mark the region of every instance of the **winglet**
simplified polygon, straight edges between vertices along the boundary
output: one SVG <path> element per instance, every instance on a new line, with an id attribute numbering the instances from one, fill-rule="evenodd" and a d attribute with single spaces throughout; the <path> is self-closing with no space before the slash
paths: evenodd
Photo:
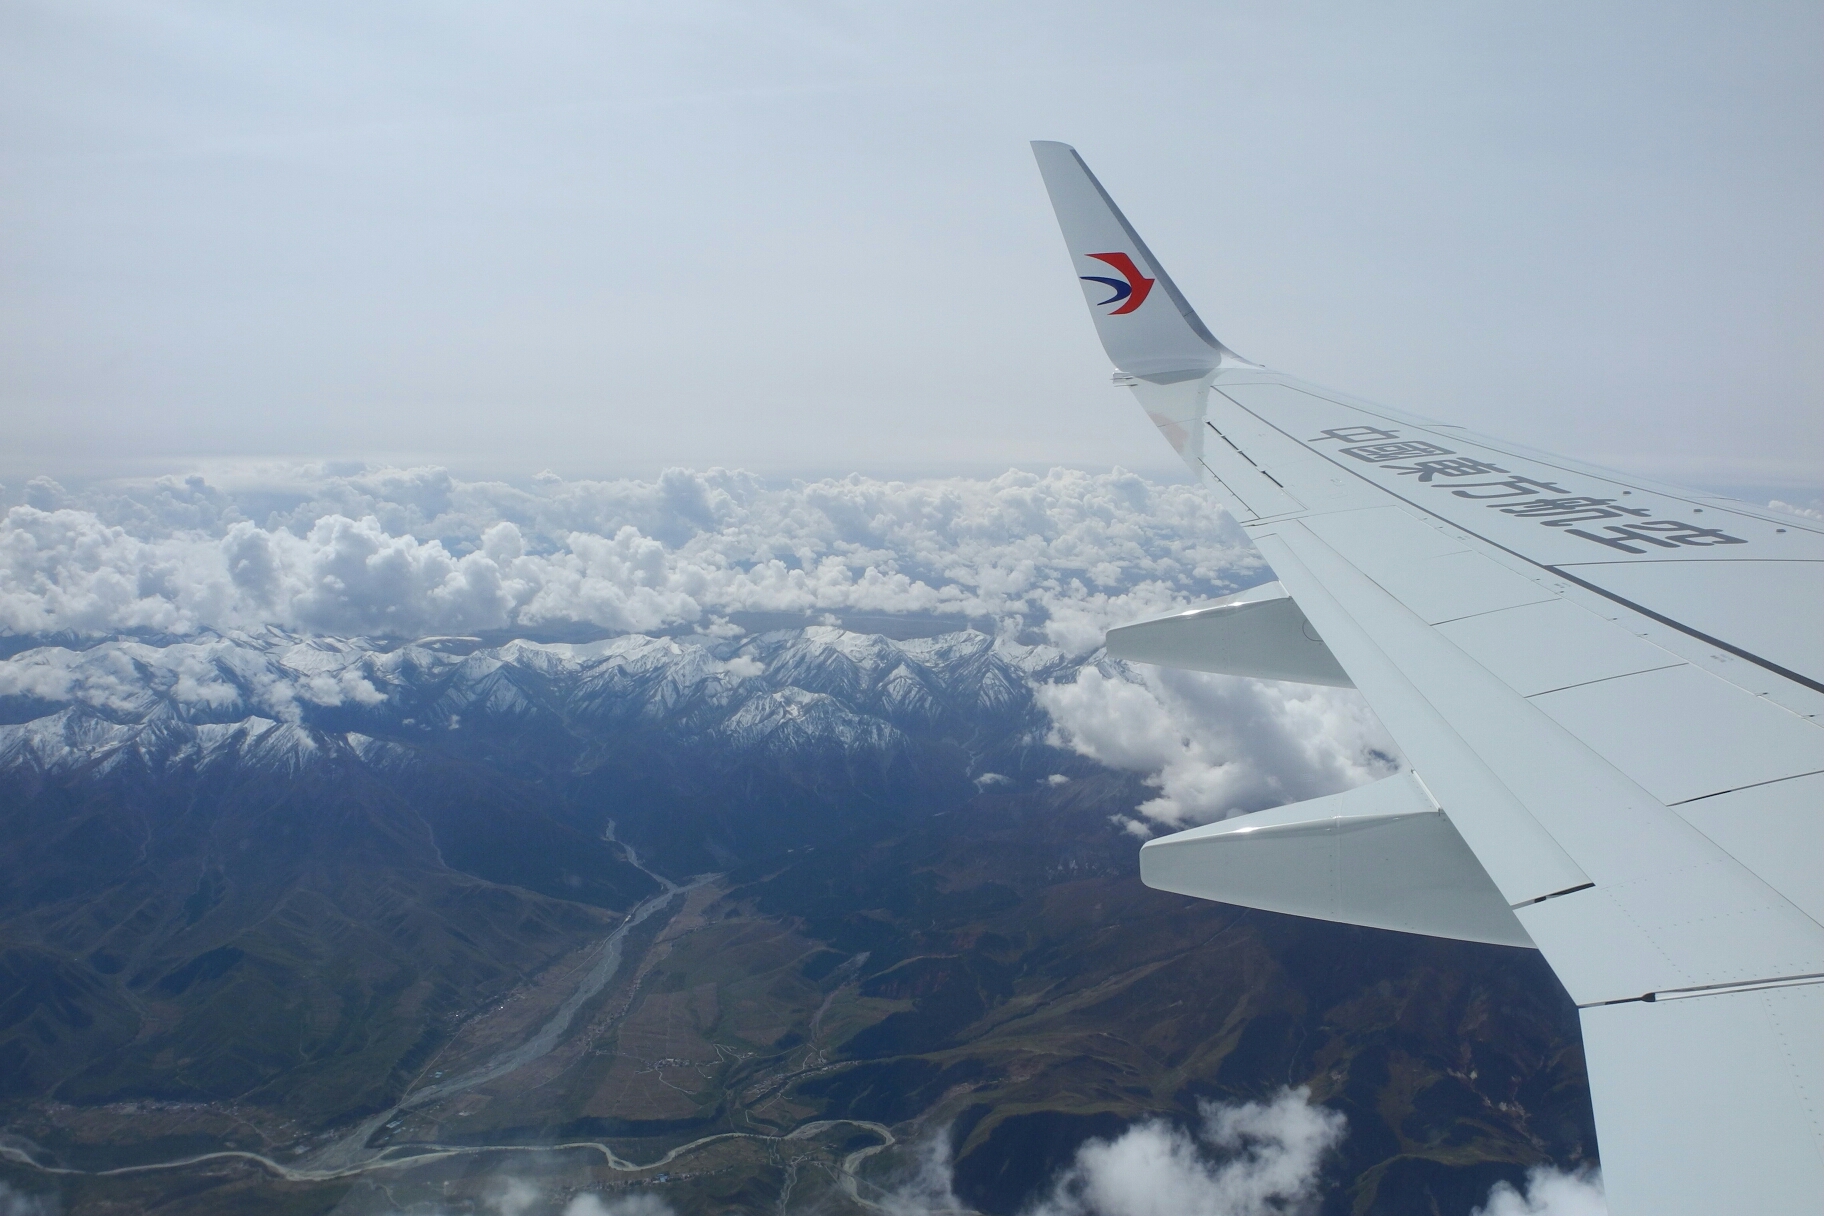
<path id="1" fill-rule="evenodd" d="M 1210 333 L 1074 148 L 1059 142 L 1033 141 L 1033 149 L 1104 348 L 1121 372 L 1160 384 L 1199 378 L 1226 362 L 1243 362 Z"/>

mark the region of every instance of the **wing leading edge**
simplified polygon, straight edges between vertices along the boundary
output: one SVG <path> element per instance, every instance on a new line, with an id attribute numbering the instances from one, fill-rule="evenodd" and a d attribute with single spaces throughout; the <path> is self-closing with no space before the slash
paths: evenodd
<path id="1" fill-rule="evenodd" d="M 1616 1212 L 1811 1211 L 1824 1189 L 1824 788 L 1824 631 L 1804 626 L 1805 606 L 1824 603 L 1824 531 L 1806 521 L 1584 465 L 1355 399 L 1240 360 L 1211 334 L 1072 148 L 1036 142 L 1035 152 L 1104 347 L 1149 416 L 1197 477 L 1221 497 L 1273 566 L 1281 586 L 1111 633 L 1109 651 L 1138 661 L 1359 687 L 1405 753 L 1412 771 L 1356 791 L 1161 838 L 1142 848 L 1142 874 L 1150 884 L 1234 903 L 1445 936 L 1538 946 L 1580 1009 L 1610 1206 Z"/>

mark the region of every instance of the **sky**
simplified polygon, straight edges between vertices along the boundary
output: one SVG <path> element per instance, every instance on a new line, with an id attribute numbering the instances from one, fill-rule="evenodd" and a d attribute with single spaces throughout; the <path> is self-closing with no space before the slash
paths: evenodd
<path id="1" fill-rule="evenodd" d="M 667 466 L 744 468 L 766 476 L 977 475 L 1058 465 L 1176 477 L 1170 456 L 1108 376 L 1025 142 L 1059 138 L 1078 146 L 1218 336 L 1246 357 L 1366 397 L 1603 464 L 1758 495 L 1824 485 L 1824 9 L 1814 3 L 1494 4 L 768 2 L 227 5 L 10 0 L 0 4 L 0 465 L 7 502 L 36 474 L 74 480 L 307 460 L 441 465 L 468 475 L 655 478 Z"/>

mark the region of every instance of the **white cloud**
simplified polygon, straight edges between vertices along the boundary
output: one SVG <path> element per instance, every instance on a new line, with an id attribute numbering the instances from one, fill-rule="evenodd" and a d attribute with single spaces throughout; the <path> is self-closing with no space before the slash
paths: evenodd
<path id="1" fill-rule="evenodd" d="M 294 724 L 302 719 L 302 706 L 377 705 L 388 697 L 374 682 L 376 657 L 360 647 L 325 642 L 264 649 L 242 645 L 235 637 L 209 637 L 157 647 L 133 641 L 111 642 L 82 651 L 49 646 L 26 651 L 0 663 L 0 696 L 25 696 L 89 706 L 111 716 L 143 717 L 163 698 L 188 721 L 234 722 L 255 714 Z"/>
<path id="2" fill-rule="evenodd" d="M 386 700 L 386 695 L 379 690 L 360 672 L 348 668 L 334 674 L 322 673 L 306 677 L 298 682 L 298 694 L 319 705 L 328 707 L 349 703 L 364 705 L 376 705 Z"/>
<path id="3" fill-rule="evenodd" d="M 1608 1211 L 1599 1172 L 1586 1169 L 1568 1173 L 1548 1166 L 1537 1166 L 1528 1171 L 1524 1195 L 1505 1182 L 1496 1184 L 1491 1190 L 1487 1204 L 1476 1209 L 1472 1216 L 1605 1216 Z"/>
<path id="4" fill-rule="evenodd" d="M 971 1210 L 954 1194 L 950 1139 L 947 1134 L 940 1134 L 916 1146 L 911 1167 L 892 1187 L 873 1201 L 874 1209 L 890 1216 L 960 1216 Z"/>
<path id="5" fill-rule="evenodd" d="M 11 696 L 34 697 L 54 701 L 69 700 L 74 682 L 72 674 L 66 667 L 40 662 L 32 662 L 29 656 L 25 660 L 0 663 L 0 697 Z"/>
<path id="6" fill-rule="evenodd" d="M 562 1216 L 676 1216 L 675 1210 L 669 1203 L 652 1194 L 631 1194 L 605 1199 L 594 1194 L 577 1195 L 565 1208 Z"/>
<path id="7" fill-rule="evenodd" d="M 1281 1216 L 1301 1210 L 1316 1198 L 1325 1159 L 1346 1135 L 1346 1117 L 1310 1102 L 1307 1089 L 1284 1089 L 1269 1102 L 1231 1105 L 1205 1101 L 1200 1108 L 1202 1120 L 1194 1134 L 1157 1118 L 1138 1123 L 1112 1139 L 1094 1139 L 1080 1146 L 1073 1160 L 1025 1210 L 1022 1216 Z M 889 1216 L 949 1216 L 970 1211 L 954 1192 L 949 1137 L 941 1134 L 917 1146 L 911 1168 L 873 1204 Z"/>
<path id="8" fill-rule="evenodd" d="M 1788 503 L 1778 499 L 1773 499 L 1767 504 L 1771 509 L 1783 511 L 1814 520 L 1824 521 L 1824 500 L 1815 500 L 1810 506 Z"/>
<path id="9" fill-rule="evenodd" d="M 629 1192 L 610 1196 L 589 1192 L 575 1195 L 562 1209 L 562 1216 L 677 1216 L 676 1209 L 661 1197 L 647 1192 Z M 482 1210 L 495 1216 L 525 1216 L 558 1210 L 549 1204 L 547 1193 L 531 1180 L 506 1175 L 491 1182 L 481 1196 Z M 4 1208 L 0 1208 L 0 1216 L 8 1216 Z"/>
<path id="10" fill-rule="evenodd" d="M 1354 691 L 1242 679 L 1140 666 L 1108 665 L 1085 667 L 1073 682 L 1040 687 L 1038 698 L 1054 719 L 1056 740 L 1103 764 L 1144 774 L 1160 794 L 1137 809 L 1150 824 L 1178 827 L 1336 792 L 1388 774 L 1395 767 L 1393 745 L 1358 693 Z M 1135 835 L 1151 834 L 1145 825 L 1135 824 Z"/>
<path id="11" fill-rule="evenodd" d="M 723 663 L 724 670 L 739 678 L 753 678 L 762 675 L 765 669 L 763 664 L 759 660 L 747 655 L 738 655 Z"/>
<path id="12" fill-rule="evenodd" d="M 855 476 L 774 488 L 741 472 L 670 470 L 654 482 L 536 479 L 530 487 L 456 479 L 442 469 L 364 469 L 352 474 L 307 466 L 101 485 L 78 493 L 36 482 L 0 522 L 0 633 L 159 631 L 181 635 L 270 624 L 320 634 L 407 636 L 582 622 L 635 632 L 692 624 L 728 633 L 730 612 L 916 612 L 1001 620 L 1008 629 L 1034 628 L 1071 653 L 1090 653 L 1106 627 L 1257 582 L 1265 570 L 1226 516 L 1193 486 L 1160 486 L 1123 471 L 898 482 Z"/>
<path id="13" fill-rule="evenodd" d="M 639 633 L 691 625 L 721 637 L 740 634 L 740 612 L 838 620 L 842 613 L 922 613 L 957 623 L 989 621 L 1003 637 L 1038 635 L 1072 656 L 1093 653 L 1106 628 L 1257 582 L 1266 570 L 1228 518 L 1195 486 L 1155 484 L 1123 471 L 898 482 L 856 476 L 772 487 L 746 472 L 669 470 L 655 481 L 570 481 L 544 476 L 525 486 L 459 479 L 437 468 L 342 470 L 302 465 L 70 489 L 39 482 L 0 522 L 0 631 L 17 635 L 157 631 L 195 639 L 154 653 L 127 646 L 84 660 L 46 650 L 19 656 L 0 671 L 0 692 L 130 713 L 148 696 L 138 668 L 153 670 L 152 688 L 192 720 L 234 721 L 250 712 L 292 723 L 310 706 L 373 705 L 385 699 L 385 682 L 354 660 L 255 659 L 209 637 L 273 626 L 314 636 L 459 634 L 580 623 Z M 1136 835 L 1339 790 L 1385 774 L 1390 746 L 1355 693 L 1107 665 L 1039 693 L 1060 741 L 1103 763 L 1143 774 L 1158 790 L 1129 826 Z M 760 675 L 756 659 L 736 656 L 725 667 L 734 679 Z"/>
<path id="14" fill-rule="evenodd" d="M 1094 1140 L 1079 1148 L 1074 1163 L 1055 1182 L 1050 1194 L 1028 1209 L 1028 1216 L 1260 1216 L 1297 1210 L 1315 1198 L 1324 1160 L 1347 1133 L 1343 1115 L 1310 1103 L 1305 1089 L 1286 1089 L 1269 1102 L 1231 1106 L 1208 1102 L 1201 1104 L 1202 1122 L 1195 1135 L 1159 1120 L 1140 1123 L 1113 1140 Z"/>
<path id="15" fill-rule="evenodd" d="M 0 1182 L 0 1216 L 58 1216 L 62 1209 L 56 1194 L 47 1193 L 37 1194 L 21 1191 L 4 1182 Z"/>
<path id="16" fill-rule="evenodd" d="M 497 1180 L 484 1197 L 483 1202 L 488 1210 L 500 1216 L 526 1216 L 542 1197 L 540 1190 L 532 1183 L 524 1179 L 508 1177 Z"/>
<path id="17" fill-rule="evenodd" d="M 289 467 L 69 488 L 36 482 L 0 522 L 0 632 L 21 635 L 163 632 L 189 640 L 157 649 L 128 643 L 85 657 L 47 647 L 0 665 L 0 694 L 74 702 L 129 715 L 161 696 L 192 721 L 235 721 L 251 713 L 294 724 L 309 707 L 379 704 L 389 686 L 373 663 L 355 654 L 237 648 L 215 637 L 275 627 L 316 637 L 443 635 L 585 623 L 634 633 L 693 626 L 724 638 L 742 633 L 741 612 L 838 621 L 844 613 L 921 613 L 957 623 L 988 621 L 1003 638 L 1039 636 L 1074 657 L 1092 654 L 1108 626 L 1210 598 L 1258 581 L 1267 571 L 1231 521 L 1195 486 L 1156 484 L 1121 470 L 902 482 L 856 476 L 775 487 L 743 472 L 670 470 L 654 481 L 464 481 L 441 469 Z M 1039 693 L 1060 741 L 1106 764 L 1143 774 L 1158 790 L 1130 826 L 1136 834 L 1335 791 L 1385 774 L 1389 745 L 1355 693 L 1104 665 Z M 738 655 L 723 668 L 735 680 L 761 675 L 757 659 Z"/>

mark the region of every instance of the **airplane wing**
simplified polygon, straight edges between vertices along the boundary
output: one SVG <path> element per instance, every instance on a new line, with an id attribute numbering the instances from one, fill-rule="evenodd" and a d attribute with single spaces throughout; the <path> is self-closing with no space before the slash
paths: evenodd
<path id="1" fill-rule="evenodd" d="M 1148 885 L 1253 907 L 1541 950 L 1580 1010 L 1607 1196 L 1613 1213 L 1814 1212 L 1824 1200 L 1824 676 L 1824 531 L 1814 522 L 1589 466 L 1336 393 L 1245 361 L 1213 337 L 1072 147 L 1042 141 L 1033 147 L 1104 347 L 1156 427 L 1255 540 L 1279 581 L 1208 606 L 1109 632 L 1110 655 L 1197 669 L 1358 687 L 1406 755 L 1407 772 L 1343 794 L 1232 819 L 1148 842 L 1140 860 Z"/>

